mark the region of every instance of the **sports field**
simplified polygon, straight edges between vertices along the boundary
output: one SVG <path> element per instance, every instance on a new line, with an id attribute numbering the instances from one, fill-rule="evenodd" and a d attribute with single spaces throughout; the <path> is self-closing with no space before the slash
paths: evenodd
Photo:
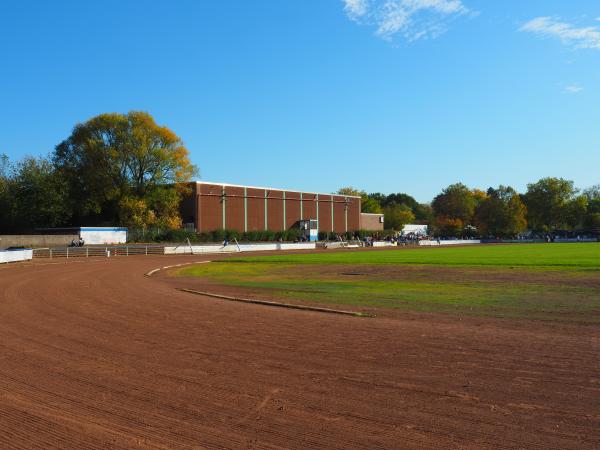
<path id="1" fill-rule="evenodd" d="M 372 251 L 336 252 L 234 258 L 225 261 L 188 267 L 178 271 L 178 276 L 199 278 L 205 289 L 225 293 L 244 294 L 251 297 L 328 305 L 342 305 L 369 312 L 384 313 L 388 309 L 564 321 L 583 323 L 600 323 L 600 243 L 574 244 L 490 245 L 453 248 L 425 248 Z"/>
<path id="2" fill-rule="evenodd" d="M 598 245 L 582 246 L 532 246 L 528 267 L 463 265 L 477 251 L 506 261 L 528 247 L 489 247 L 447 249 L 323 252 L 299 255 L 252 256 L 235 262 L 227 255 L 140 256 L 39 261 L 0 267 L 0 449 L 213 448 L 332 448 L 591 449 L 600 448 L 600 348 L 597 300 L 599 271 L 595 252 Z M 362 318 L 228 301 L 181 291 L 177 288 L 195 286 L 245 294 L 249 297 L 305 295 L 288 301 L 315 304 L 315 299 L 364 302 L 368 306 L 344 305 L 344 309 L 375 309 L 377 318 Z M 522 292 L 502 315 L 483 302 L 517 285 L 537 289 L 542 285 L 546 297 L 534 296 L 529 310 L 523 308 Z M 209 270 L 201 278 L 175 276 L 163 267 L 202 262 L 195 270 Z M 287 276 L 295 288 L 233 286 L 222 282 L 227 277 L 239 283 L 282 283 Z M 378 295 L 383 306 L 371 306 L 374 296 L 357 296 L 363 281 Z M 327 292 L 306 291 L 306 286 L 326 285 L 325 279 L 335 280 Z M 446 259 L 446 264 L 412 264 L 408 260 Z M 558 252 L 569 266 L 555 266 L 551 252 Z M 553 294 L 566 307 L 547 308 Z M 577 300 L 585 310 L 575 308 L 572 293 L 580 290 Z M 545 310 L 552 320 L 538 320 Z M 322 262 L 331 258 L 345 264 Z M 443 291 L 454 289 L 453 299 Z M 516 313 L 518 320 L 505 317 Z M 427 306 L 432 312 L 418 312 Z"/>

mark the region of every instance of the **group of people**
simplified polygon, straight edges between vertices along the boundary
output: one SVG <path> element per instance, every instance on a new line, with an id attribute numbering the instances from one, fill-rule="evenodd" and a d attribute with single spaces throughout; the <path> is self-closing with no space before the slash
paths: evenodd
<path id="1" fill-rule="evenodd" d="M 73 239 L 69 245 L 71 247 L 83 247 L 85 243 L 83 239 L 81 237 L 77 240 L 78 239 Z"/>

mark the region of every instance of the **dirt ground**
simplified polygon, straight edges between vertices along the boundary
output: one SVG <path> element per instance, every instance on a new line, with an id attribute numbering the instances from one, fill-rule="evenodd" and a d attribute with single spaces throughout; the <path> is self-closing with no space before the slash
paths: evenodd
<path id="1" fill-rule="evenodd" d="M 144 273 L 156 267 L 203 259 L 199 257 L 137 257 L 36 263 L 0 267 L 0 448 L 301 448 L 600 448 L 600 327 L 411 313 L 365 319 L 220 301 L 175 290 L 165 276 L 145 277 Z"/>

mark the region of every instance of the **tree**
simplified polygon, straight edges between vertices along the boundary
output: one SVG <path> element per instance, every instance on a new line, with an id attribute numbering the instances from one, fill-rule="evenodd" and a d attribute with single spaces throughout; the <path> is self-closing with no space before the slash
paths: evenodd
<path id="1" fill-rule="evenodd" d="M 561 178 L 554 178 L 548 177 L 540 180 L 534 183 L 528 184 L 528 188 L 526 194 L 522 197 L 527 208 L 527 218 L 530 228 L 539 231 L 550 231 L 559 229 L 572 227 L 575 220 L 573 216 L 581 205 L 580 202 L 574 205 L 572 202 L 575 198 L 577 192 L 572 181 Z"/>
<path id="2" fill-rule="evenodd" d="M 412 210 L 415 215 L 415 222 L 422 224 L 426 224 L 431 225 L 434 220 L 434 214 L 431 205 L 427 204 L 419 204 Z"/>
<path id="3" fill-rule="evenodd" d="M 415 216 L 413 221 L 423 224 L 430 224 L 433 220 L 433 212 L 431 206 L 427 204 L 419 204 L 415 198 L 405 193 L 392 193 L 386 196 L 380 193 L 369 194 L 369 197 L 378 202 L 383 207 L 391 205 L 405 205 L 410 208 L 414 215 Z"/>
<path id="4" fill-rule="evenodd" d="M 133 111 L 126 114 L 102 114 L 75 126 L 71 136 L 56 147 L 53 157 L 54 162 L 69 184 L 71 204 L 77 222 L 97 223 L 101 222 L 114 223 L 118 220 L 135 215 L 131 210 L 139 212 L 140 199 L 157 219 L 172 224 L 179 222 L 177 209 L 183 190 L 183 183 L 189 181 L 198 171 L 190 161 L 188 152 L 180 138 L 167 128 L 157 125 L 149 113 Z"/>
<path id="5" fill-rule="evenodd" d="M 68 223 L 70 216 L 67 204 L 67 187 L 65 182 L 48 159 L 27 157 L 16 164 L 12 164 L 5 155 L 0 155 L 0 212 L 0 229 L 11 232 L 18 231 L 28 231 L 38 227 L 54 227 Z"/>
<path id="6" fill-rule="evenodd" d="M 600 185 L 595 185 L 585 190 L 583 193 L 587 200 L 587 210 L 583 221 L 583 225 L 587 228 L 595 231 L 600 233 Z"/>
<path id="7" fill-rule="evenodd" d="M 567 202 L 565 206 L 565 221 L 567 225 L 570 229 L 576 229 L 584 227 L 585 222 L 588 209 L 588 198 L 584 195 L 578 195 Z"/>
<path id="8" fill-rule="evenodd" d="M 12 227 L 13 219 L 14 203 L 9 191 L 10 183 L 10 177 L 9 173 L 11 165 L 8 157 L 4 154 L 0 154 L 0 230 L 8 230 Z"/>
<path id="9" fill-rule="evenodd" d="M 15 166 L 13 179 L 11 181 L 9 191 L 15 205 L 13 226 L 20 230 L 31 229 L 39 227 L 54 227 L 67 224 L 71 218 L 67 202 L 68 188 L 65 180 L 55 169 L 52 163 L 44 158 L 26 157 Z"/>
<path id="10" fill-rule="evenodd" d="M 357 196 L 361 196 L 361 213 L 376 213 L 378 214 L 382 212 L 382 209 L 380 204 L 368 194 L 363 190 L 359 190 L 352 187 L 346 187 L 338 190 L 337 194 L 342 195 Z"/>
<path id="11" fill-rule="evenodd" d="M 372 198 L 371 197 L 367 195 L 367 196 L 363 198 L 361 203 L 362 207 L 362 213 L 380 214 L 384 211 L 383 210 L 381 206 L 377 200 Z"/>
<path id="12" fill-rule="evenodd" d="M 370 193 L 368 197 L 375 201 L 382 207 L 386 205 L 386 202 L 387 196 L 381 193 Z"/>
<path id="13" fill-rule="evenodd" d="M 337 192 L 337 194 L 341 195 L 352 196 L 361 196 L 361 198 L 364 193 L 365 195 L 365 191 L 361 191 L 353 187 L 349 186 L 350 187 L 346 187 L 340 188 Z"/>
<path id="14" fill-rule="evenodd" d="M 449 236 L 459 236 L 463 234 L 462 231 L 467 226 L 472 225 L 474 212 L 477 204 L 481 199 L 474 194 L 468 187 L 461 183 L 457 183 L 447 187 L 439 195 L 435 197 L 432 203 L 436 226 L 441 234 Z"/>
<path id="15" fill-rule="evenodd" d="M 8 176 L 8 172 L 10 165 L 10 161 L 7 155 L 5 154 L 0 154 L 0 180 L 4 179 Z"/>
<path id="16" fill-rule="evenodd" d="M 449 236 L 456 237 L 464 235 L 465 223 L 460 219 L 447 216 L 443 215 L 437 215 L 434 219 L 433 227 L 430 231 L 430 234 L 438 235 L 443 236 Z"/>
<path id="17" fill-rule="evenodd" d="M 527 226 L 526 215 L 526 208 L 519 195 L 513 188 L 500 185 L 498 189 L 489 188 L 485 197 L 476 209 L 475 218 L 475 224 L 480 234 L 484 236 L 505 237 L 511 237 L 516 235 L 525 230 Z"/>
<path id="18" fill-rule="evenodd" d="M 386 206 L 391 204 L 395 204 L 399 205 L 403 204 L 410 208 L 413 213 L 415 209 L 418 205 L 418 202 L 411 196 L 407 194 L 403 193 L 392 193 L 387 196 L 381 206 Z"/>
<path id="19" fill-rule="evenodd" d="M 410 223 L 414 221 L 415 217 L 411 209 L 407 205 L 401 204 L 389 204 L 384 209 L 384 219 L 386 228 L 398 231 L 401 231 L 405 225 Z"/>

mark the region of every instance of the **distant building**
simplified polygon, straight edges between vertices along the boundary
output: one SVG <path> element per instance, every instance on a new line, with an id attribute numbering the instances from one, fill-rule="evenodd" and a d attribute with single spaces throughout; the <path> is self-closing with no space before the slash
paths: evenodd
<path id="1" fill-rule="evenodd" d="M 419 236 L 427 236 L 428 234 L 428 226 L 426 225 L 414 224 L 408 224 L 404 226 L 402 230 L 402 234 L 405 235 L 412 233 Z"/>
<path id="2" fill-rule="evenodd" d="M 360 222 L 360 229 L 368 231 L 380 231 L 384 230 L 384 215 L 376 213 L 361 213 Z"/>
<path id="3" fill-rule="evenodd" d="M 298 227 L 301 220 L 318 220 L 318 231 L 341 233 L 358 231 L 361 226 L 361 199 L 357 196 L 305 192 L 281 189 L 206 182 L 191 183 L 191 193 L 183 199 L 180 208 L 184 226 L 202 232 L 207 232 L 223 229 L 235 230 L 243 232 L 267 230 L 280 231 Z"/>
<path id="4" fill-rule="evenodd" d="M 66 228 L 44 228 L 36 230 L 41 235 L 66 236 L 70 238 L 78 238 L 83 240 L 86 245 L 122 244 L 127 242 L 128 228 L 118 227 L 68 227 Z"/>

